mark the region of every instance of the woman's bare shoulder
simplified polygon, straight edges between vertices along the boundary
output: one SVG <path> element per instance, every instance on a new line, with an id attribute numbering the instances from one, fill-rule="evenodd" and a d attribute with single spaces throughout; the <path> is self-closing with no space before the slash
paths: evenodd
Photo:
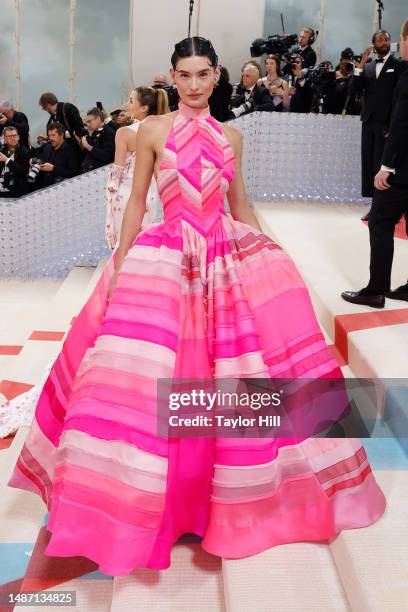
<path id="1" fill-rule="evenodd" d="M 226 123 L 220 124 L 225 135 L 233 149 L 236 154 L 242 149 L 242 134 L 240 130 Z"/>

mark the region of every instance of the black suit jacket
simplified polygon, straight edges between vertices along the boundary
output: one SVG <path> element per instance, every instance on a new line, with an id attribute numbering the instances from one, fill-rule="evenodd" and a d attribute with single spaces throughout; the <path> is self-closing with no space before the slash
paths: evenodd
<path id="1" fill-rule="evenodd" d="M 103 166 L 113 162 L 115 154 L 115 133 L 109 126 L 104 126 L 92 134 L 88 139 L 94 148 L 91 150 L 86 152 L 86 156 L 82 165 L 82 172 L 87 172 Z"/>
<path id="2" fill-rule="evenodd" d="M 10 189 L 10 193 L 9 197 L 13 198 L 22 196 L 27 192 L 28 186 L 26 179 L 29 169 L 29 161 L 31 157 L 31 153 L 29 149 L 18 144 L 14 154 L 14 160 L 9 161 L 7 165 L 9 171 L 7 174 L 7 183 L 12 174 L 15 185 Z M 5 162 L 0 162 L 0 175 L 3 171 Z M 3 152 L 8 155 L 4 147 Z"/>
<path id="3" fill-rule="evenodd" d="M 395 88 L 401 75 L 405 70 L 407 66 L 405 62 L 391 55 L 385 63 L 378 79 L 376 77 L 376 62 L 373 61 L 365 65 L 363 72 L 360 76 L 354 75 L 351 90 L 351 95 L 359 94 L 363 93 L 363 107 L 361 117 L 361 121 L 366 122 L 371 119 L 379 123 L 388 125 L 390 120 L 392 109 Z"/>
<path id="4" fill-rule="evenodd" d="M 396 99 L 390 125 L 388 138 L 387 138 L 383 154 L 382 163 L 388 167 L 396 169 L 396 174 L 389 179 L 391 183 L 408 185 L 408 67 L 400 78 L 399 82 L 396 89 Z"/>
<path id="5" fill-rule="evenodd" d="M 78 108 L 74 105 L 68 102 L 58 102 L 55 114 L 51 115 L 47 123 L 47 130 L 50 123 L 56 121 L 61 123 L 70 134 L 71 138 L 74 138 L 74 132 L 81 136 L 84 126 Z"/>
<path id="6" fill-rule="evenodd" d="M 40 157 L 43 163 L 50 163 L 54 165 L 54 170 L 51 172 L 41 172 L 41 182 L 42 186 L 48 186 L 67 178 L 70 178 L 76 175 L 80 172 L 80 164 L 76 147 L 68 141 L 65 141 L 59 149 L 55 150 L 49 142 L 41 150 Z"/>
<path id="7" fill-rule="evenodd" d="M 272 98 L 267 90 L 263 86 L 259 86 L 256 84 L 251 93 L 248 99 L 252 99 L 254 103 L 253 109 L 249 112 L 258 111 L 273 112 L 275 109 Z M 237 97 L 233 105 L 234 109 L 240 106 L 246 102 L 245 95 L 245 88 L 241 85 L 239 85 L 237 91 Z M 233 114 L 231 118 L 236 118 Z"/>
<path id="8" fill-rule="evenodd" d="M 5 127 L 15 127 L 20 137 L 20 144 L 22 147 L 29 148 L 29 125 L 27 117 L 25 114 L 19 111 L 15 111 L 12 119 L 8 120 L 4 126 L 0 126 L 0 135 L 2 134 Z"/>
<path id="9" fill-rule="evenodd" d="M 316 53 L 315 52 L 311 46 L 309 46 L 299 52 L 302 58 L 303 62 L 303 68 L 312 68 L 316 65 L 317 59 Z"/>

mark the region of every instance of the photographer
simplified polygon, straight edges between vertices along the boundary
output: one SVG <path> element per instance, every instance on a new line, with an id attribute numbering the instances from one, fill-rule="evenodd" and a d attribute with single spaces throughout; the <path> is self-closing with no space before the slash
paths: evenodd
<path id="1" fill-rule="evenodd" d="M 11 126 L 4 127 L 3 134 L 5 143 L 0 151 L 0 198 L 16 198 L 20 197 L 26 193 L 26 183 L 25 178 L 29 168 L 30 153 L 29 149 L 20 145 L 20 137 L 16 128 Z"/>
<path id="2" fill-rule="evenodd" d="M 50 114 L 50 117 L 47 124 L 47 131 L 50 124 L 56 122 L 61 124 L 65 127 L 66 133 L 66 139 L 71 138 L 74 145 L 76 146 L 75 133 L 81 133 L 84 127 L 78 108 L 74 105 L 68 102 L 59 102 L 54 93 L 48 92 L 41 94 L 39 104 L 44 110 Z M 47 140 L 47 137 L 42 135 L 37 138 L 37 143 L 41 144 Z"/>
<path id="3" fill-rule="evenodd" d="M 243 67 L 242 78 L 241 84 L 237 87 L 236 95 L 231 99 L 231 107 L 230 119 L 234 119 L 246 114 L 256 111 L 274 112 L 274 104 L 267 90 L 263 87 L 257 85 L 257 81 L 261 78 L 260 70 L 251 62 Z"/>
<path id="4" fill-rule="evenodd" d="M 300 33 L 298 38 L 300 50 L 299 51 L 299 55 L 301 56 L 303 64 L 303 68 L 307 69 L 311 68 L 315 66 L 317 61 L 317 56 L 311 45 L 315 43 L 316 37 L 316 33 L 312 28 L 308 27 L 304 27 Z"/>
<path id="5" fill-rule="evenodd" d="M 349 47 L 342 52 L 339 67 L 335 74 L 335 80 L 328 88 L 324 97 L 323 104 L 323 114 L 338 114 L 359 115 L 361 112 L 361 100 L 358 94 L 351 95 L 350 89 L 355 68 L 355 58 L 353 52 Z"/>
<path id="6" fill-rule="evenodd" d="M 27 178 L 28 182 L 35 185 L 36 188 L 46 187 L 74 176 L 78 174 L 80 170 L 79 160 L 76 149 L 70 141 L 65 139 L 65 129 L 63 125 L 57 122 L 48 125 L 48 142 L 36 150 L 37 157 L 31 158 L 30 163 L 31 169 Z"/>
<path id="7" fill-rule="evenodd" d="M 219 66 L 220 70 L 220 76 L 218 81 L 216 81 L 213 92 L 208 101 L 211 113 L 214 118 L 221 122 L 227 121 L 230 116 L 230 104 L 233 88 L 230 81 L 228 70 L 224 66 Z"/>
<path id="8" fill-rule="evenodd" d="M 85 153 L 85 158 L 82 164 L 82 172 L 87 172 L 98 168 L 113 162 L 115 153 L 115 132 L 109 127 L 104 124 L 103 114 L 99 108 L 95 107 L 88 111 L 86 123 L 87 127 L 87 134 L 83 129 L 82 136 L 76 135 L 77 141 Z"/>
<path id="9" fill-rule="evenodd" d="M 306 76 L 308 72 L 307 69 L 303 69 L 303 61 L 301 56 L 296 54 L 290 57 L 289 63 L 290 71 L 289 77 L 290 81 L 289 93 L 290 97 L 289 111 L 293 113 L 310 113 L 311 111 L 313 100 L 313 91 L 310 83 Z"/>
<path id="10" fill-rule="evenodd" d="M 27 117 L 24 113 L 15 110 L 12 103 L 7 100 L 0 102 L 0 136 L 2 135 L 5 127 L 15 127 L 19 135 L 20 142 L 20 146 L 27 148 L 30 148 L 29 135 L 29 125 Z"/>
<path id="11" fill-rule="evenodd" d="M 391 45 L 391 38 L 389 33 L 383 30 L 375 33 L 372 39 L 372 45 L 365 50 L 360 63 L 356 69 L 351 88 L 352 95 L 357 94 L 363 96 L 363 108 L 361 116 L 362 128 L 361 152 L 362 158 L 362 197 L 374 197 L 374 177 L 380 169 L 382 156 L 390 121 L 395 89 L 401 76 L 407 65 L 401 60 L 396 58 L 390 53 Z M 374 51 L 377 57 L 374 61 L 368 62 L 370 54 Z"/>

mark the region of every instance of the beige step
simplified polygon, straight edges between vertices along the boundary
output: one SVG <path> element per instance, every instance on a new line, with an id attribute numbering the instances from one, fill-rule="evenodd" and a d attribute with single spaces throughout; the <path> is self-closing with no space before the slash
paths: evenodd
<path id="1" fill-rule="evenodd" d="M 115 577 L 112 602 L 111 612 L 135 611 L 146 612 L 224 612 L 223 589 L 220 559 L 205 552 L 199 544 L 178 544 L 172 550 L 172 566 L 164 571 L 148 570 L 137 570 L 125 577 Z"/>
<path id="2" fill-rule="evenodd" d="M 226 612 L 346 612 L 350 609 L 327 543 L 294 543 L 275 547 L 259 554 L 240 560 L 223 560 L 223 572 L 226 608 Z"/>
<path id="3" fill-rule="evenodd" d="M 408 593 L 408 472 L 403 470 L 394 470 L 390 471 L 376 471 L 376 478 L 387 499 L 387 510 L 378 522 L 366 529 L 344 531 L 330 545 L 331 551 L 353 612 L 401 612 L 407 609 Z"/>

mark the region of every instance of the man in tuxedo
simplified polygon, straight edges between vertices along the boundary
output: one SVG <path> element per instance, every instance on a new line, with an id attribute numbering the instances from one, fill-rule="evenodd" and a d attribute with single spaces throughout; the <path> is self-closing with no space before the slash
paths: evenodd
<path id="1" fill-rule="evenodd" d="M 316 38 L 316 34 L 312 28 L 308 27 L 304 27 L 300 33 L 298 38 L 299 42 L 299 53 L 302 58 L 303 67 L 308 69 L 312 68 L 316 65 L 317 59 L 316 54 L 311 45 L 315 42 Z"/>
<path id="2" fill-rule="evenodd" d="M 263 87 L 258 86 L 257 83 L 261 76 L 258 67 L 251 63 L 247 63 L 243 68 L 242 75 L 242 83 L 238 87 L 236 96 L 232 103 L 230 119 L 238 118 L 242 115 L 257 111 L 263 111 L 270 112 L 274 111 L 274 104 L 272 99 L 267 90 Z"/>
<path id="3" fill-rule="evenodd" d="M 12 103 L 8 100 L 0 101 L 0 136 L 2 135 L 5 127 L 14 127 L 17 129 L 19 136 L 19 146 L 30 148 L 29 137 L 29 125 L 27 117 L 24 113 L 15 110 Z"/>
<path id="4" fill-rule="evenodd" d="M 358 95 L 363 95 L 363 107 L 361 116 L 362 126 L 361 154 L 362 164 L 362 196 L 372 198 L 374 194 L 374 177 L 380 168 L 385 142 L 385 138 L 388 131 L 394 96 L 395 88 L 402 73 L 405 69 L 405 63 L 390 54 L 391 38 L 389 33 L 385 31 L 378 31 L 373 35 L 372 46 L 368 47 L 364 53 L 361 62 L 355 70 L 355 74 L 351 87 L 351 96 Z M 368 59 L 373 49 L 378 58 L 368 64 Z M 367 220 L 368 214 L 362 219 Z"/>
<path id="5" fill-rule="evenodd" d="M 115 154 L 115 132 L 108 126 L 104 124 L 104 114 L 99 108 L 95 107 L 87 112 L 87 126 L 88 134 L 80 139 L 77 137 L 78 142 L 86 155 L 82 164 L 82 172 L 88 172 L 113 162 Z"/>
<path id="6" fill-rule="evenodd" d="M 27 189 L 26 177 L 29 169 L 30 150 L 20 145 L 20 137 L 16 127 L 10 126 L 6 126 L 3 132 L 5 144 L 0 151 L 0 187 L 1 185 L 0 197 L 5 198 L 16 198 L 20 197 L 26 193 Z"/>
<path id="7" fill-rule="evenodd" d="M 394 233 L 395 227 L 403 214 L 408 212 L 408 66 L 400 77 L 395 93 L 395 101 L 388 135 L 380 164 L 381 168 L 375 177 L 374 185 L 376 189 L 369 218 L 370 242 L 371 247 L 370 270 L 370 280 L 367 287 L 357 292 L 345 292 L 341 295 L 346 301 L 382 309 L 385 304 L 385 297 L 398 300 L 408 301 L 408 283 L 393 291 L 390 290 L 391 275 L 394 247 Z M 400 51 L 403 59 L 408 61 L 408 19 L 403 24 L 401 35 Z"/>

